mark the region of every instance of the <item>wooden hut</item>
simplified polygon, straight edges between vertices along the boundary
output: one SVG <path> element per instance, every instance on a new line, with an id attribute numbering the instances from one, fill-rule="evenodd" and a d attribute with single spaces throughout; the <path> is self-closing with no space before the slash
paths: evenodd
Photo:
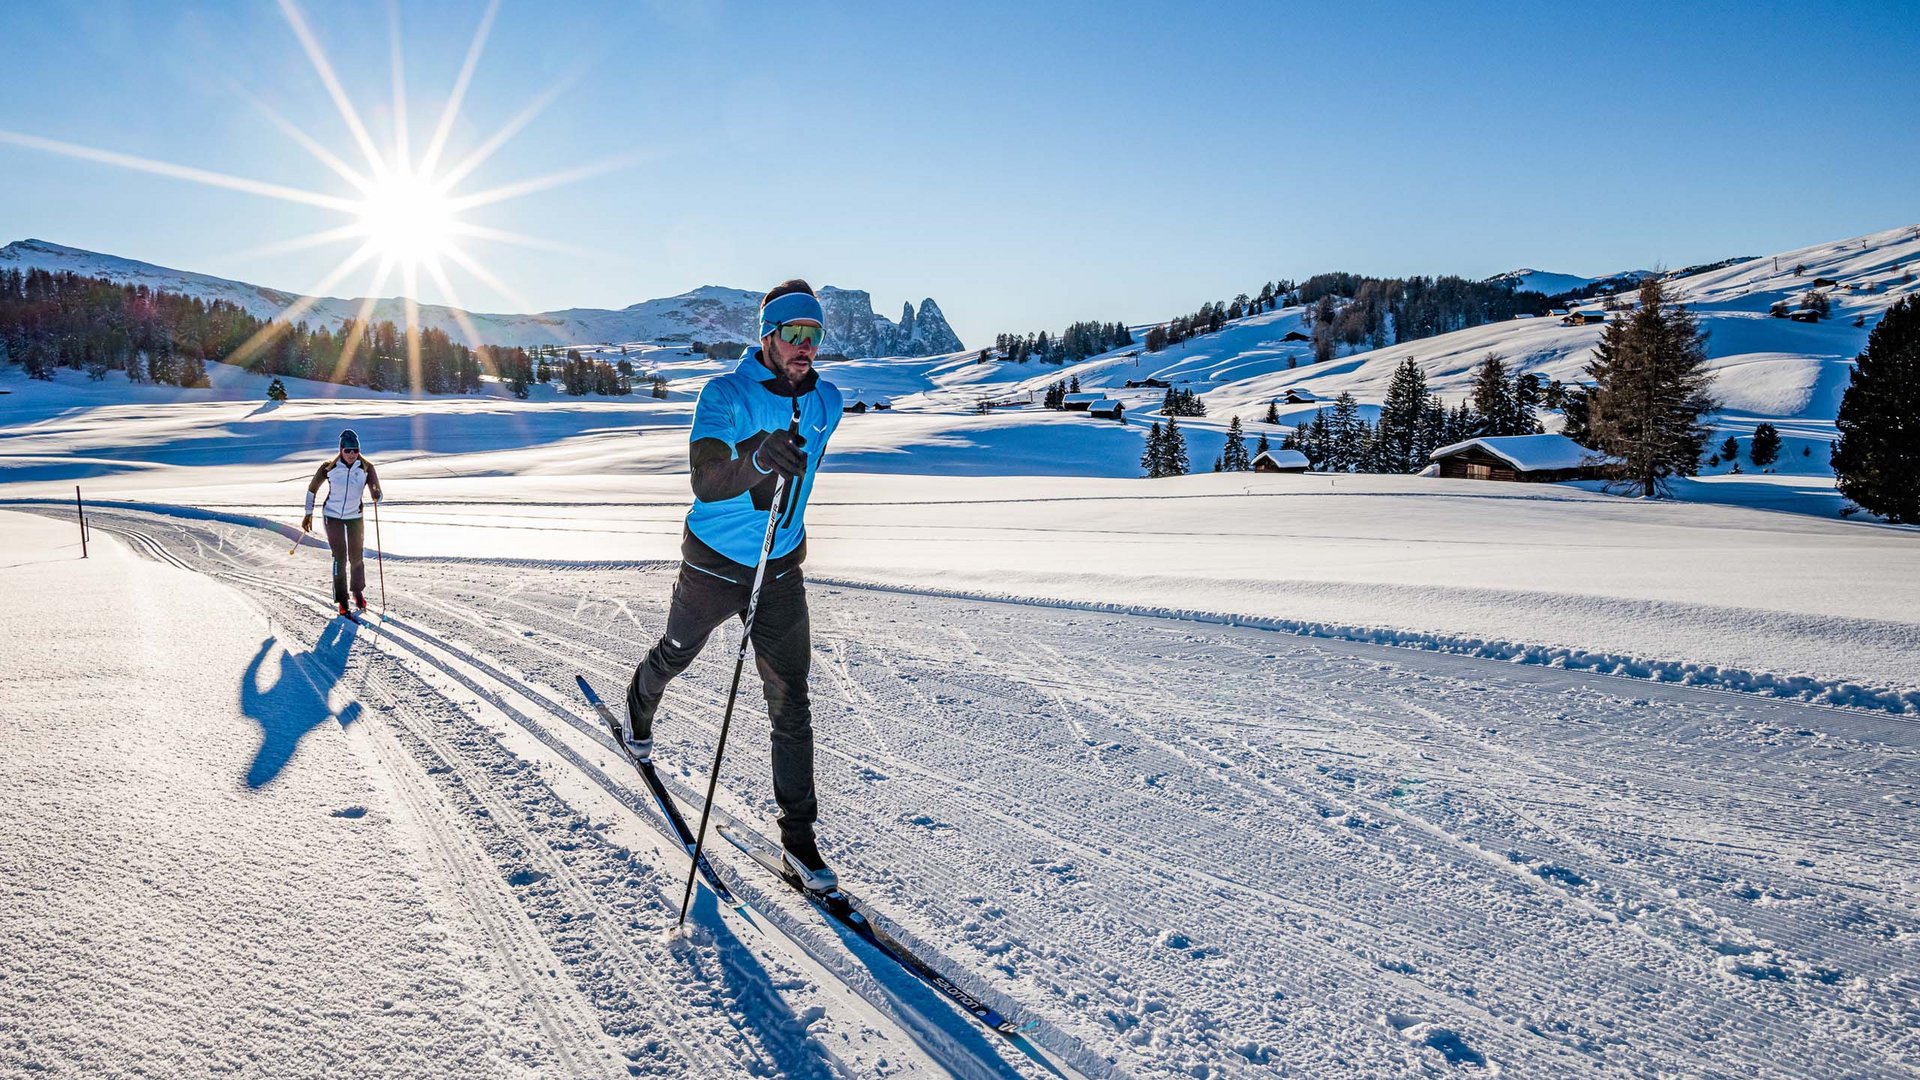
<path id="1" fill-rule="evenodd" d="M 1559 434 L 1531 435 L 1475 438 L 1438 449 L 1431 454 L 1441 478 L 1478 479 L 1514 482 L 1556 482 L 1597 477 L 1599 467 L 1610 461 L 1595 451 Z"/>
<path id="2" fill-rule="evenodd" d="M 1270 449 L 1255 456 L 1252 461 L 1252 470 L 1261 473 L 1303 473 L 1310 470 L 1310 463 L 1304 454 L 1299 451 L 1290 449 Z"/>

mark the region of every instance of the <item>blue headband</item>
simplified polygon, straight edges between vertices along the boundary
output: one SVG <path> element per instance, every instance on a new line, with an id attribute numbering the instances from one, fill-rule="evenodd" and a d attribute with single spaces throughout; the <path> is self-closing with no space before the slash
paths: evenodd
<path id="1" fill-rule="evenodd" d="M 818 299 L 811 295 L 796 292 L 783 295 L 764 305 L 760 311 L 760 334 L 762 338 L 773 333 L 784 323 L 809 320 L 824 326 L 824 311 Z"/>

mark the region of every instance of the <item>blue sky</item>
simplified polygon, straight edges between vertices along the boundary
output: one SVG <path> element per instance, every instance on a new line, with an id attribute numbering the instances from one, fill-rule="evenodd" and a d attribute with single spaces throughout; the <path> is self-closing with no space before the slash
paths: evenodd
<path id="1" fill-rule="evenodd" d="M 790 275 L 870 291 L 880 313 L 934 296 L 968 344 L 1081 319 L 1151 321 L 1281 278 L 1327 271 L 1488 275 L 1520 265 L 1585 274 L 1781 250 L 1920 220 L 1920 141 L 1912 138 L 1920 19 L 1911 4 L 1621 4 L 1581 11 L 1563 5 L 976 3 L 938 5 L 504 2 L 453 133 L 449 159 L 462 157 L 546 90 L 565 84 L 552 103 L 461 186 L 468 191 L 620 158 L 622 168 L 469 212 L 470 221 L 547 240 L 564 252 L 476 242 L 469 247 L 512 295 L 455 271 L 461 301 L 481 311 L 619 306 L 709 283 L 759 289 Z M 203 4 L 91 1 L 5 6 L 0 21 L 0 129 L 340 195 L 352 192 L 248 100 L 256 97 L 348 161 L 355 142 L 273 0 Z M 0 242 L 28 236 L 299 291 L 313 285 L 352 248 L 261 254 L 259 247 L 346 222 L 339 213 L 0 143 Z M 376 141 L 393 131 L 388 4 L 341 0 L 301 7 Z M 398 3 L 414 149 L 427 141 L 486 4 Z M 329 292 L 357 296 L 370 284 L 362 271 Z"/>

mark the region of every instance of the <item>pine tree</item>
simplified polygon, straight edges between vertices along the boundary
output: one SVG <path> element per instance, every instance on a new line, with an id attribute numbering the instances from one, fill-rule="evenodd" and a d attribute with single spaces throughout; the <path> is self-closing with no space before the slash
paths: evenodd
<path id="1" fill-rule="evenodd" d="M 1736 460 L 1739 455 L 1739 446 L 1736 436 L 1729 435 L 1719 449 L 1718 456 L 1725 460 L 1730 461 Z"/>
<path id="2" fill-rule="evenodd" d="M 1463 400 L 1453 410 L 1449 411 L 1442 429 L 1439 445 L 1444 446 L 1455 444 L 1473 438 L 1478 427 L 1479 419 L 1473 412 L 1470 406 Z"/>
<path id="3" fill-rule="evenodd" d="M 1259 437 L 1252 456 L 1256 459 L 1261 455 L 1270 453 L 1271 449 L 1267 434 L 1262 432 Z"/>
<path id="4" fill-rule="evenodd" d="M 288 398 L 288 392 L 280 377 L 275 377 L 267 389 L 267 397 L 269 401 L 278 402 L 285 402 Z"/>
<path id="5" fill-rule="evenodd" d="M 1517 405 L 1513 398 L 1504 363 L 1498 355 L 1489 353 L 1475 371 L 1472 393 L 1472 408 L 1479 418 L 1480 424 L 1476 434 L 1482 436 L 1504 436 L 1520 434 Z"/>
<path id="6" fill-rule="evenodd" d="M 1757 467 L 1764 468 L 1774 463 L 1778 456 L 1781 446 L 1781 440 L 1777 429 L 1773 424 L 1763 422 L 1757 426 L 1749 445 L 1749 454 L 1751 462 Z"/>
<path id="7" fill-rule="evenodd" d="M 1367 447 L 1373 433 L 1359 414 L 1357 402 L 1351 392 L 1343 392 L 1337 399 L 1326 425 L 1328 438 L 1325 467 L 1328 471 L 1349 472 L 1360 467 L 1366 455 Z"/>
<path id="8" fill-rule="evenodd" d="M 1147 478 L 1159 478 L 1165 475 L 1164 450 L 1164 435 L 1160 424 L 1156 421 L 1151 427 L 1140 464 Z"/>
<path id="9" fill-rule="evenodd" d="M 1265 423 L 1278 425 L 1280 421 L 1277 412 L 1277 403 L 1270 400 L 1265 418 L 1263 418 Z"/>
<path id="10" fill-rule="evenodd" d="M 1249 471 L 1252 465 L 1246 449 L 1239 417 L 1235 415 L 1231 418 L 1224 448 L 1221 457 L 1223 469 L 1227 471 Z"/>
<path id="11" fill-rule="evenodd" d="M 1588 397 L 1587 426 L 1598 449 L 1622 459 L 1616 475 L 1638 488 L 1645 498 L 1658 494 L 1672 475 L 1695 475 L 1708 432 L 1699 419 L 1714 406 L 1707 390 L 1711 375 L 1706 368 L 1705 334 L 1684 306 L 1671 304 L 1661 279 L 1649 276 L 1641 285 L 1638 310 L 1620 321 L 1609 323 L 1586 370 L 1596 385 Z"/>
<path id="12" fill-rule="evenodd" d="M 1897 524 L 1920 524 L 1920 421 L 1920 300 L 1909 297 L 1890 307 L 1871 332 L 1866 349 L 1858 357 L 1835 422 L 1840 433 L 1831 457 L 1840 492 L 1863 508 Z"/>
<path id="13" fill-rule="evenodd" d="M 1418 471 L 1426 466 L 1425 455 L 1433 449 L 1427 439 L 1438 435 L 1437 430 L 1430 433 L 1426 418 L 1428 397 L 1423 373 L 1416 361 L 1409 356 L 1396 370 L 1390 381 L 1385 400 L 1382 405 L 1377 432 L 1377 466 L 1381 472 L 1406 473 Z M 1497 358 L 1489 357 L 1489 362 L 1497 364 Z M 1503 374 L 1499 384 L 1504 388 Z"/>
<path id="14" fill-rule="evenodd" d="M 1168 476 L 1187 475 L 1190 471 L 1188 451 L 1183 433 L 1178 429 L 1176 421 L 1170 417 L 1163 434 L 1162 457 L 1163 475 Z"/>
<path id="15" fill-rule="evenodd" d="M 1532 373 L 1516 375 L 1513 381 L 1512 399 L 1515 410 L 1515 434 L 1542 434 L 1544 430 L 1535 413 L 1543 403 L 1544 391 L 1539 375 Z"/>
<path id="16" fill-rule="evenodd" d="M 1332 452 L 1333 436 L 1329 410 L 1323 409 L 1318 411 L 1299 439 L 1299 449 L 1308 456 L 1313 469 L 1321 471 L 1334 471 L 1330 460 Z"/>

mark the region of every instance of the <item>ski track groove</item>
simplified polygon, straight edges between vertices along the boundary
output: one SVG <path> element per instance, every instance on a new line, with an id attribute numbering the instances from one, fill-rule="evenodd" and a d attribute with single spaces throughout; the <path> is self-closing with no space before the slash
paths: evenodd
<path id="1" fill-rule="evenodd" d="M 926 771 L 922 770 L 920 773 L 934 780 L 942 780 L 950 786 L 967 786 L 980 796 L 989 796 L 990 792 L 972 784 L 965 784 L 950 774 L 940 773 L 935 773 L 935 771 Z M 701 709 L 687 709 L 684 704 L 681 709 L 673 714 L 682 719 L 691 719 L 688 713 L 704 713 L 710 709 L 715 712 L 718 707 L 718 698 L 712 698 L 712 700 L 705 700 L 701 701 L 701 705 L 706 705 Z M 921 711 L 936 702 L 934 701 L 929 701 L 918 684 L 914 684 L 914 688 L 910 694 L 914 700 L 914 707 L 916 707 L 916 711 Z M 596 634 L 607 634 L 607 630 L 582 623 L 577 619 L 573 619 L 569 622 L 578 630 L 590 630 Z M 894 771 L 902 771 L 902 767 L 910 767 L 910 763 L 904 763 L 904 765 L 893 765 Z M 1002 814 L 1002 821 L 1009 821 L 1015 824 L 1026 824 L 1016 819 L 1007 819 Z M 1260 894 L 1267 899 L 1277 899 L 1277 894 Z M 576 615 L 582 611 L 581 605 L 576 605 Z M 534 611 L 534 605 L 524 605 L 524 607 L 528 607 L 528 611 Z M 623 642 L 632 648 L 632 642 Z M 920 727 L 925 728 L 925 724 L 915 724 Z M 1588 1061 L 1588 1067 L 1592 1067 L 1592 1061 Z M 714 665 L 717 674 L 719 665 Z M 1529 884 L 1531 883 L 1523 880 L 1523 884 Z M 1232 882 L 1237 886 L 1241 882 Z M 845 671 L 845 667 L 841 667 L 841 671 Z M 1674 1043 L 1677 1048 L 1679 1043 Z M 914 723 L 914 721 L 908 721 L 908 723 Z M 895 673 L 896 677 L 900 673 Z"/>
<path id="2" fill-rule="evenodd" d="M 1409 657 L 1340 642 L 1286 642 L 1242 631 L 1045 608 L 956 627 L 912 617 L 965 602 L 810 582 L 818 594 L 875 593 L 879 617 L 851 618 L 829 603 L 816 613 L 816 724 L 855 718 L 866 732 L 864 754 L 827 739 L 820 749 L 852 771 L 822 770 L 823 805 L 851 798 L 874 826 L 862 841 L 823 836 L 913 936 L 937 922 L 958 954 L 1004 973 L 990 984 L 1028 1002 L 1092 1057 L 1146 1065 L 1126 1036 L 1143 1010 L 1204 1021 L 1213 994 L 1153 1006 L 1152 986 L 1190 978 L 1191 963 L 1172 949 L 1111 960 L 1062 946 L 1071 926 L 1110 936 L 1176 928 L 1228 947 L 1209 967 L 1259 939 L 1283 940 L 1297 960 L 1260 976 L 1287 993 L 1263 1015 L 1290 1029 L 1283 1060 L 1309 1070 L 1329 1064 L 1301 1043 L 1323 1028 L 1378 1036 L 1339 1049 L 1390 1071 L 1427 1071 L 1438 1058 L 1403 1041 L 1398 1020 L 1361 1025 L 1352 1005 L 1400 998 L 1399 1013 L 1449 1022 L 1493 1061 L 1588 1075 L 1895 1075 L 1918 1066 L 1913 959 L 1920 933 L 1906 859 L 1862 860 L 1848 826 L 1897 852 L 1904 834 L 1886 813 L 1919 755 L 1895 733 L 1876 765 L 1807 756 L 1889 732 L 1862 719 L 1828 734 L 1813 709 L 1632 685 L 1574 672 L 1538 729 L 1496 711 L 1503 696 L 1544 693 L 1496 663 Z M 529 569 L 491 580 L 483 563 L 418 561 L 409 600 L 475 630 L 530 680 L 548 665 L 625 681 L 610 658 L 639 657 L 648 610 L 574 591 L 580 573 Z M 692 761 L 715 727 L 732 651 L 711 649 L 677 685 L 666 719 Z M 1133 824 L 1145 813 L 1177 823 L 1183 842 L 1232 866 L 1234 876 L 1141 866 Z M 1737 977 L 1716 967 L 1720 946 L 1801 972 L 1832 962 L 1876 985 L 1822 990 L 1800 978 Z M 1084 668 L 1093 643 L 1020 632 L 1041 625 L 1148 634 L 1131 663 Z M 1260 689 L 1188 696 L 1163 677 L 1191 658 Z M 732 788 L 748 817 L 770 811 L 764 755 L 747 753 Z M 1541 962 L 1463 955 L 1450 938 L 1498 927 L 1507 948 Z M 1754 785 L 1746 772 L 1708 767 L 1727 748 L 1745 771 L 1815 766 L 1798 787 Z M 212 524 L 215 561 L 259 565 L 262 548 Z M 1818 837 L 1800 828 L 1810 792 L 1834 793 L 1839 782 L 1854 801 L 1824 808 Z M 1621 759 L 1618 716 L 1670 752 Z M 1837 874 L 1788 868 L 1773 843 L 1839 863 Z M 1379 906 L 1411 886 L 1429 899 L 1381 925 Z M 1718 882 L 1750 882 L 1785 902 L 1736 901 Z M 1193 1061 L 1204 1036 L 1159 1051 L 1171 1066 Z M 1585 1010 L 1597 1001 L 1632 1024 L 1589 1026 Z M 977 857 L 985 850 L 1048 853 L 1022 866 Z M 1215 1071 L 1259 1073 L 1255 1057 L 1222 1055 Z M 471 614 L 475 592 L 525 623 Z M 1130 884 L 1105 896 L 1076 891 L 1087 876 Z M 640 589 L 664 597 L 671 573 L 647 567 Z M 490 651 L 440 638 L 441 647 L 478 665 Z M 1764 731 L 1767 724 L 1823 732 L 1811 744 Z M 1238 895 L 1220 911 L 1194 908 L 1196 895 Z M 1064 923 L 1046 915 L 1048 897 L 1076 901 Z M 988 657 L 957 684 L 946 673 L 973 655 Z M 1278 651 L 1298 678 L 1265 677 Z M 1081 813 L 1066 829 L 1053 823 L 1063 800 Z M 213 559 L 196 530 L 177 526 L 197 554 Z M 973 734 L 975 716 L 995 719 L 992 741 Z M 1553 958 L 1569 948 L 1589 958 L 1582 969 Z M 921 848 L 910 868 L 884 853 Z M 1577 873 L 1578 885 L 1552 879 L 1542 868 Z M 966 777 L 925 763 L 967 762 Z M 151 539 L 157 557 L 194 569 Z M 491 659 L 489 678 L 512 678 Z"/>
<path id="3" fill-rule="evenodd" d="M 481 674 L 556 717 L 611 754 L 619 753 L 596 720 L 591 724 L 581 718 L 577 710 L 558 703 L 558 693 L 502 670 L 472 651 L 470 646 L 436 638 L 396 616 L 377 625 L 383 640 L 394 643 L 398 639 L 388 632 L 395 630 L 418 639 L 478 669 Z M 634 811 L 658 819 L 649 801 L 623 782 L 616 783 L 604 771 L 555 738 L 541 725 L 492 690 L 479 684 L 446 663 L 416 648 L 408 653 L 479 696 L 557 752 L 571 764 Z M 808 944 L 793 936 L 808 920 L 794 920 L 789 911 L 780 929 L 796 947 L 807 951 L 822 966 L 845 977 L 847 972 L 819 942 Z M 317 614 L 328 610 L 320 599 L 320 590 L 302 589 L 247 573 L 230 571 L 222 575 L 284 592 L 303 593 Z M 717 821 L 759 836 L 756 831 L 720 807 L 716 807 Z M 518 629 L 510 624 L 494 627 L 476 623 L 486 630 L 499 633 L 511 642 L 519 640 L 508 632 Z M 755 905 L 763 915 L 770 914 L 762 897 L 762 902 Z M 872 1002 L 885 1014 L 893 1006 Z M 965 1049 L 950 1049 L 950 1054 L 969 1055 Z M 447 613 L 473 621 L 455 609 Z M 434 608 L 446 608 L 445 604 L 433 603 Z M 561 659 L 578 666 L 577 660 Z M 1003 1067 L 1004 1062 L 996 1062 L 994 1068 Z M 681 798 L 690 797 L 683 789 Z"/>
<path id="4" fill-rule="evenodd" d="M 586 909 L 584 922 L 593 938 L 595 953 L 615 963 L 596 965 L 630 984 L 622 989 L 636 1002 L 663 1000 L 680 989 L 664 978 L 653 977 L 658 958 L 638 952 L 618 927 L 639 928 L 634 916 L 608 909 L 549 844 L 524 825 L 529 811 L 497 795 L 499 768 L 474 763 L 439 734 L 438 725 L 415 718 L 408 704 L 386 686 L 387 676 L 382 672 L 371 683 L 377 696 L 386 699 L 385 715 L 397 718 L 402 729 L 419 747 L 405 751 L 415 760 L 432 760 L 448 771 L 449 782 L 485 812 L 461 815 L 470 829 L 476 819 L 495 826 L 518 858 L 495 859 L 489 867 L 497 880 L 501 871 L 521 863 L 542 875 L 541 882 L 553 881 L 571 909 Z M 663 1040 L 678 1048 L 680 1063 L 651 1062 L 669 1068 L 692 1068 L 708 1075 L 721 1075 L 744 1064 L 756 1072 L 772 1064 L 764 1061 L 743 1063 L 723 1051 L 707 1032 L 691 1037 L 670 1025 L 648 1024 L 644 1029 L 649 1039 Z M 308 608 L 307 615 L 325 616 L 327 608 L 315 598 L 287 597 Z M 388 758 L 387 762 L 395 771 L 406 772 L 406 763 Z M 663 916 L 667 900 L 664 891 L 656 893 Z M 645 1010 L 621 1010 L 629 1021 Z M 364 655 L 357 660 L 371 668 L 378 662 Z M 580 960 L 569 964 L 556 960 L 555 967 L 579 967 Z M 659 882 L 662 890 L 673 883 Z"/>
<path id="5" fill-rule="evenodd" d="M 553 990 L 536 990 L 557 980 L 546 972 L 587 968 L 616 982 L 632 1002 L 677 999 L 685 988 L 653 975 L 660 957 L 639 951 L 620 927 L 637 928 L 633 915 L 607 908 L 549 844 L 524 825 L 529 811 L 495 794 L 498 769 L 474 764 L 439 735 L 435 724 L 413 718 L 413 701 L 387 688 L 385 674 L 362 683 L 362 694 L 385 701 L 378 711 L 396 720 L 402 739 L 418 743 L 412 748 L 375 744 L 383 769 L 414 809 L 438 804 L 420 789 L 431 780 L 413 773 L 437 768 L 484 813 L 453 815 L 469 830 L 482 820 L 497 828 L 514 854 L 504 858 L 469 850 L 480 841 L 461 832 L 445 811 L 419 813 L 442 865 L 451 870 L 486 934 L 500 946 L 570 1076 L 626 1074 L 644 1063 L 647 1070 L 711 1076 L 793 1074 L 796 1061 L 760 1058 L 743 1061 L 724 1048 L 731 1045 L 757 1046 L 753 1035 L 734 1026 L 737 1039 L 722 1042 L 705 1033 L 693 1039 L 670 1025 L 636 1025 L 646 1010 L 629 1006 L 613 1013 L 642 1045 L 665 1042 L 679 1050 L 677 1061 L 622 1056 L 611 1062 L 600 1050 L 603 1025 L 595 1011 L 586 1022 L 552 1006 Z M 588 915 L 571 923 L 587 925 L 593 938 L 591 957 L 564 961 L 555 955 L 505 885 L 505 872 L 527 866 L 542 874 L 541 882 L 556 882 L 568 908 Z M 274 591 L 304 616 L 296 625 L 267 608 L 283 636 L 311 646 L 290 628 L 331 612 L 318 590 L 306 590 L 236 570 L 215 574 Z M 656 881 L 655 897 L 662 925 L 679 906 L 665 894 L 678 891 L 677 880 Z M 137 533 L 147 551 L 183 569 L 193 569 L 151 536 Z M 391 655 L 351 657 L 370 672 Z M 697 985 L 723 983 L 697 967 L 691 972 Z M 382 636 L 387 627 L 368 624 L 358 632 Z M 449 700 L 448 712 L 464 717 L 464 712 Z M 527 962 L 527 953 L 546 959 Z M 684 951 L 674 962 L 688 962 Z M 580 993 L 569 983 L 567 994 Z"/>
<path id="6" fill-rule="evenodd" d="M 627 1072 L 624 1060 L 607 1050 L 597 1018 L 575 987 L 552 974 L 563 966 L 511 895 L 502 895 L 504 883 L 498 865 L 483 845 L 454 822 L 461 817 L 448 806 L 445 796 L 420 770 L 426 768 L 421 751 L 398 746 L 398 734 L 363 720 L 363 745 L 381 765 L 379 775 L 399 797 L 424 848 L 455 888 L 446 890 L 443 900 L 468 912 L 492 946 L 487 955 L 499 958 L 564 1072 L 568 1076 L 613 1075 Z M 128 527 L 102 523 L 101 529 L 121 535 L 147 556 L 185 570 L 195 570 L 154 536 Z M 311 648 L 313 642 L 299 636 L 255 595 L 242 594 L 278 626 L 277 637 Z M 283 663 L 292 665 L 320 697 L 327 689 L 314 679 L 303 660 L 289 650 Z M 381 686 L 379 695 L 387 700 L 383 711 L 393 716 L 400 703 Z M 425 751 L 445 769 L 454 766 L 430 747 Z"/>

